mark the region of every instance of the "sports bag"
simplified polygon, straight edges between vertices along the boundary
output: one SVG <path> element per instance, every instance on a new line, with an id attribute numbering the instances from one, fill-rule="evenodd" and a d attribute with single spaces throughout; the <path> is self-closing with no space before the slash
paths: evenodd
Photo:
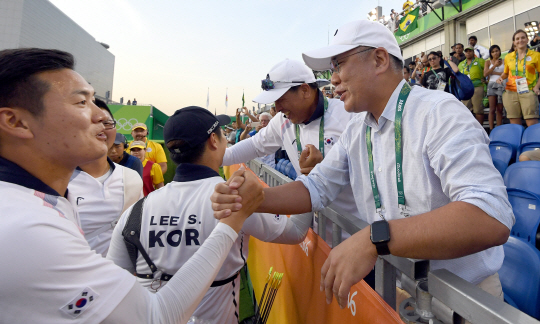
<path id="1" fill-rule="evenodd" d="M 471 99 L 474 94 L 474 86 L 472 82 L 468 76 L 460 72 L 454 72 L 452 68 L 449 65 L 447 61 L 444 61 L 445 65 L 449 67 L 452 73 L 450 76 L 449 85 L 449 92 L 455 96 L 459 100 L 467 100 Z"/>

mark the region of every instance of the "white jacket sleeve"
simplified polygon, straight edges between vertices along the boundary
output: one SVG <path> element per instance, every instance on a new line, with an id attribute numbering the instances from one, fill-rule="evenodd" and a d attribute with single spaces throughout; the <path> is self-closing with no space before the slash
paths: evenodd
<path id="1" fill-rule="evenodd" d="M 155 295 L 137 283 L 133 287 L 122 301 L 102 323 L 186 323 L 204 296 L 221 267 L 238 235 L 232 228 L 220 222 L 194 255 L 175 274 L 165 287 L 161 288 Z"/>

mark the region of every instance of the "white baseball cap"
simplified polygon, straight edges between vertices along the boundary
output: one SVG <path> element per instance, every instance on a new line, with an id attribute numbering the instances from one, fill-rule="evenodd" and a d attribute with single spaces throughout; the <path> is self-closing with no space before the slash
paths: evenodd
<path id="1" fill-rule="evenodd" d="M 258 96 L 253 99 L 253 102 L 264 104 L 272 103 L 279 99 L 282 96 L 292 87 L 298 86 L 304 83 L 314 83 L 316 80 L 312 70 L 303 63 L 299 61 L 286 59 L 272 67 L 265 80 L 262 80 L 263 84 L 268 84 L 273 83 L 273 88 L 269 89 L 265 89 Z"/>
<path id="2" fill-rule="evenodd" d="M 399 59 L 403 60 L 400 49 L 392 32 L 386 27 L 380 23 L 367 20 L 360 20 L 345 24 L 336 30 L 330 46 L 306 52 L 302 54 L 304 62 L 311 68 L 316 71 L 322 71 L 331 69 L 330 63 L 331 58 L 360 46 L 364 46 L 376 48 L 382 47 L 386 49 L 388 53 Z"/>

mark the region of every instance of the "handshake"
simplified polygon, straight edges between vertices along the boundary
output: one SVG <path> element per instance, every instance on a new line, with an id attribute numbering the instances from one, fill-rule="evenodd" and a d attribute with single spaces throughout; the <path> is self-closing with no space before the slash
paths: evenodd
<path id="1" fill-rule="evenodd" d="M 259 180 L 253 173 L 248 171 L 243 166 L 233 174 L 227 182 L 216 185 L 215 190 L 211 197 L 212 205 L 215 218 L 228 225 L 233 228 L 236 232 L 240 231 L 244 222 L 250 215 L 254 213 L 264 200 L 263 186 Z"/>

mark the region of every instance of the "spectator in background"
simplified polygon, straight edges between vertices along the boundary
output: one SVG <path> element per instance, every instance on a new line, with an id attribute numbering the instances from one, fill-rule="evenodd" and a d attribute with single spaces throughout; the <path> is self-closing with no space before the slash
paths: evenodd
<path id="1" fill-rule="evenodd" d="M 428 55 L 428 60 L 431 66 L 431 70 L 424 74 L 421 85 L 428 89 L 435 90 L 439 90 L 449 92 L 449 81 L 452 71 L 447 67 L 443 67 L 440 65 L 441 59 L 438 52 L 431 51 Z M 456 73 L 458 71 L 457 66 L 453 65 Z"/>
<path id="2" fill-rule="evenodd" d="M 403 16 L 405 16 L 411 11 L 414 4 L 412 1 L 408 0 L 403 3 L 403 7 L 404 13 L 403 11 Z"/>
<path id="3" fill-rule="evenodd" d="M 410 76 L 410 71 L 409 67 L 404 67 L 403 70 L 403 77 L 406 82 L 411 85 L 413 85 L 415 84 L 414 79 L 411 79 Z"/>
<path id="4" fill-rule="evenodd" d="M 133 170 L 114 163 L 114 162 L 105 155 L 99 159 L 80 165 L 72 175 L 68 187 L 70 194 L 67 199 L 77 208 L 82 229 L 90 248 L 105 257 L 107 253 L 114 228 L 121 214 L 130 206 L 142 198 L 142 191 L 143 183 L 138 173 Z M 107 113 L 108 119 L 104 121 L 107 148 L 111 148 L 114 144 L 116 133 L 115 123 L 111 112 L 105 102 L 99 99 L 95 99 L 95 105 Z"/>
<path id="5" fill-rule="evenodd" d="M 131 105 L 131 100 L 128 100 L 126 104 L 127 105 Z"/>
<path id="6" fill-rule="evenodd" d="M 413 59 L 413 61 L 411 61 L 408 65 L 410 72 L 414 71 L 414 70 L 416 67 L 416 63 Z"/>
<path id="7" fill-rule="evenodd" d="M 275 106 L 275 104 L 273 104 L 270 109 L 270 111 L 269 111 L 273 118 L 276 114 L 277 114 Z"/>
<path id="8" fill-rule="evenodd" d="M 235 136 L 235 144 L 239 142 L 241 140 L 240 137 L 245 128 L 245 126 L 242 120 L 241 115 L 241 108 L 238 108 L 236 112 L 236 122 L 237 128 Z"/>
<path id="9" fill-rule="evenodd" d="M 231 125 L 230 131 L 227 137 L 227 139 L 228 143 L 234 145 L 236 142 L 236 132 L 237 126 L 236 122 L 232 122 Z"/>
<path id="10" fill-rule="evenodd" d="M 147 125 L 143 123 L 136 123 L 132 128 L 131 135 L 135 141 L 141 141 L 145 143 L 146 153 L 146 158 L 151 161 L 158 164 L 161 168 L 163 174 L 167 173 L 167 159 L 163 148 L 160 144 L 153 141 L 147 139 L 148 131 Z"/>
<path id="11" fill-rule="evenodd" d="M 525 119 L 527 127 L 537 123 L 539 118 L 538 97 L 540 94 L 538 79 L 538 73 L 540 70 L 540 53 L 528 49 L 528 37 L 524 30 L 517 30 L 513 35 L 512 39 L 515 46 L 516 51 L 506 55 L 504 62 L 504 72 L 496 82 L 502 84 L 503 80 L 507 78 L 506 90 L 503 94 L 503 103 L 507 112 L 507 116 L 512 124 L 522 124 L 521 117 Z"/>
<path id="12" fill-rule="evenodd" d="M 455 53 L 452 55 L 451 60 L 455 65 L 459 65 L 462 61 L 466 59 L 464 52 L 463 54 L 464 49 L 463 44 L 459 43 L 458 43 L 454 45 L 454 47 Z"/>
<path id="13" fill-rule="evenodd" d="M 146 144 L 141 141 L 133 141 L 130 145 L 130 151 L 132 155 L 136 157 L 142 162 L 143 168 L 143 192 L 145 197 L 151 192 L 164 186 L 164 180 L 162 171 L 158 164 L 151 161 L 146 157 Z"/>
<path id="14" fill-rule="evenodd" d="M 528 151 L 524 152 L 519 156 L 519 160 L 520 162 L 525 161 L 540 161 L 540 150 L 531 150 L 533 151 Z"/>
<path id="15" fill-rule="evenodd" d="M 125 136 L 120 133 L 116 133 L 114 144 L 110 148 L 107 155 L 113 162 L 128 168 L 132 169 L 138 173 L 142 179 L 142 175 L 143 167 L 141 161 L 137 158 L 125 152 L 128 147 L 127 141 Z"/>
<path id="16" fill-rule="evenodd" d="M 268 112 L 264 112 L 260 114 L 258 124 L 255 129 L 253 129 L 251 124 L 246 125 L 246 129 L 244 130 L 240 136 L 240 140 L 243 140 L 251 137 L 258 133 L 260 130 L 267 126 L 270 121 L 272 118 L 271 114 L 267 113 Z"/>
<path id="17" fill-rule="evenodd" d="M 420 64 L 417 64 L 417 68 L 413 71 L 412 78 L 416 79 L 418 84 L 420 84 L 423 78 L 425 72 L 428 72 L 430 69 L 430 67 L 427 55 L 425 55 L 422 51 L 422 55 L 420 59 Z"/>
<path id="18" fill-rule="evenodd" d="M 478 44 L 477 37 L 473 35 L 471 36 L 470 36 L 468 40 L 471 47 L 473 47 L 474 51 L 474 55 L 479 58 L 481 58 L 485 60 L 489 58 L 489 51 L 484 47 Z"/>
<path id="19" fill-rule="evenodd" d="M 504 72 L 504 63 L 501 57 L 501 51 L 499 45 L 492 45 L 489 50 L 490 52 L 490 59 L 485 62 L 484 73 L 484 77 L 489 78 L 487 89 L 487 93 L 490 109 L 488 117 L 490 130 L 494 128 L 495 118 L 497 126 L 502 125 L 503 112 L 502 91 L 503 90 L 502 86 L 496 82 Z"/>
<path id="20" fill-rule="evenodd" d="M 137 101 L 135 97 L 132 103 L 132 105 L 137 105 Z"/>
<path id="21" fill-rule="evenodd" d="M 470 78 L 475 88 L 473 97 L 469 100 L 462 101 L 464 105 L 474 113 L 480 125 L 483 125 L 484 117 L 484 107 L 483 103 L 484 93 L 484 71 L 485 61 L 481 58 L 476 58 L 474 54 L 474 49 L 472 46 L 468 46 L 465 50 L 466 59 L 459 64 L 459 71 Z"/>
<path id="22" fill-rule="evenodd" d="M 532 38 L 530 42 L 530 46 L 532 47 L 536 46 L 540 44 L 540 37 L 538 33 Z M 540 51 L 540 48 L 535 49 L 538 51 Z"/>

